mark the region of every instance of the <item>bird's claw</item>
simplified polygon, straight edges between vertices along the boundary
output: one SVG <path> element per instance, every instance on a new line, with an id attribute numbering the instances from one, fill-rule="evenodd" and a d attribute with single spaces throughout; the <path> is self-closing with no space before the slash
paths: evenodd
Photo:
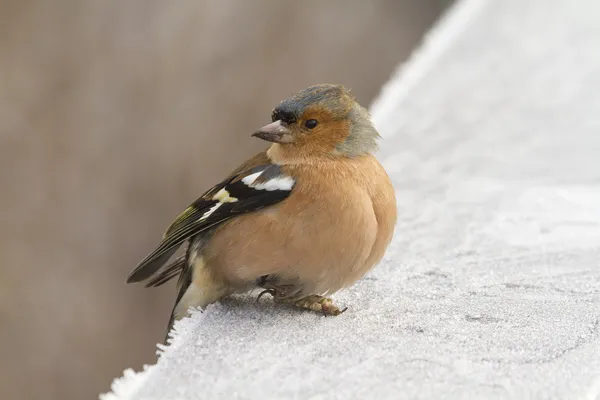
<path id="1" fill-rule="evenodd" d="M 336 316 L 341 314 L 345 312 L 348 308 L 349 307 L 344 307 L 344 308 L 340 310 L 337 306 L 334 305 L 330 306 L 322 304 L 321 308 L 324 316 Z"/>
<path id="2" fill-rule="evenodd" d="M 259 301 L 261 297 L 265 294 L 269 294 L 274 297 L 276 297 L 277 292 L 273 289 L 266 289 L 262 291 L 258 294 L 256 301 L 257 302 Z"/>

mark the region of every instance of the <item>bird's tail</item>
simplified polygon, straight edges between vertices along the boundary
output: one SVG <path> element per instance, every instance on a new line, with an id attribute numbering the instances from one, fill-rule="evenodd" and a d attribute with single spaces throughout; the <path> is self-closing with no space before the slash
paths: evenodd
<path id="1" fill-rule="evenodd" d="M 184 258 L 180 270 L 181 271 L 177 285 L 178 291 L 177 297 L 172 309 L 170 317 L 165 334 L 165 337 L 163 343 L 167 344 L 169 337 L 170 332 L 175 322 L 178 318 L 178 313 L 176 312 L 180 302 L 184 295 L 187 291 L 192 283 L 193 268 L 187 267 L 187 262 L 184 256 Z"/>
<path id="2" fill-rule="evenodd" d="M 165 335 L 163 342 L 163 344 L 167 345 L 168 343 L 168 338 L 169 340 L 171 330 L 175 322 L 175 315 L 173 310 L 171 313 L 171 316 L 166 330 Z"/>

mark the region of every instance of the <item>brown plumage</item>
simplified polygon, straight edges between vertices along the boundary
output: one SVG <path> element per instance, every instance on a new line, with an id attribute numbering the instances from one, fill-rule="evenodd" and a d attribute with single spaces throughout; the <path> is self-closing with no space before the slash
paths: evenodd
<path id="1" fill-rule="evenodd" d="M 330 299 L 323 297 L 353 284 L 381 260 L 392 237 L 396 220 L 396 207 L 394 191 L 387 174 L 372 153 L 376 151 L 378 135 L 367 113 L 341 85 L 318 85 L 307 89 L 283 101 L 273 112 L 273 122 L 252 135 L 273 142 L 270 148 L 242 164 L 224 181 L 206 193 L 181 215 L 169 229 L 163 241 L 130 275 L 129 281 L 135 282 L 153 276 L 151 282 L 161 284 L 172 277 L 177 269 L 181 269 L 180 287 L 171 322 L 186 315 L 189 307 L 203 307 L 232 293 L 263 287 L 278 301 L 334 315 L 342 312 Z M 159 268 L 167 257 L 185 240 L 190 241 L 186 256 L 186 263 Z"/>

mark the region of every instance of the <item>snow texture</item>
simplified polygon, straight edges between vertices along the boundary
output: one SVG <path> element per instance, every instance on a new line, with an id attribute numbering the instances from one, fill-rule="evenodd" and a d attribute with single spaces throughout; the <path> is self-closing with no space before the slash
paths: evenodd
<path id="1" fill-rule="evenodd" d="M 397 192 L 399 215 L 396 235 L 384 261 L 355 286 L 334 296 L 338 304 L 350 307 L 343 316 L 328 318 L 278 305 L 265 298 L 257 304 L 251 296 L 236 297 L 214 305 L 178 323 L 173 341 L 155 364 L 138 373 L 128 370 L 101 399 L 366 399 L 600 399 L 600 4 L 595 0 L 487 0 L 466 0 L 458 2 L 427 38 L 412 60 L 393 77 L 371 109 L 384 139 L 379 156 L 392 177 Z"/>

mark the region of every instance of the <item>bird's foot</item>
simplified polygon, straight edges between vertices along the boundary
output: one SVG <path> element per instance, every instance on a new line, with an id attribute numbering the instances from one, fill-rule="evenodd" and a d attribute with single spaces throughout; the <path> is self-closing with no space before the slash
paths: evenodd
<path id="1" fill-rule="evenodd" d="M 348 307 L 341 309 L 334 304 L 332 299 L 318 295 L 311 295 L 297 300 L 293 299 L 281 298 L 274 297 L 275 302 L 291 304 L 299 308 L 310 310 L 323 313 L 326 316 L 336 316 L 341 314 L 347 310 Z"/>
<path id="2" fill-rule="evenodd" d="M 264 290 L 258 294 L 257 303 L 261 297 L 266 294 L 270 294 L 273 298 L 273 302 L 292 305 L 296 307 L 322 313 L 326 316 L 336 316 L 341 314 L 347 310 L 348 307 L 341 309 L 332 302 L 334 301 L 330 298 L 318 295 L 311 295 L 300 298 L 296 295 L 297 291 L 297 287 L 290 285 L 263 285 Z"/>

